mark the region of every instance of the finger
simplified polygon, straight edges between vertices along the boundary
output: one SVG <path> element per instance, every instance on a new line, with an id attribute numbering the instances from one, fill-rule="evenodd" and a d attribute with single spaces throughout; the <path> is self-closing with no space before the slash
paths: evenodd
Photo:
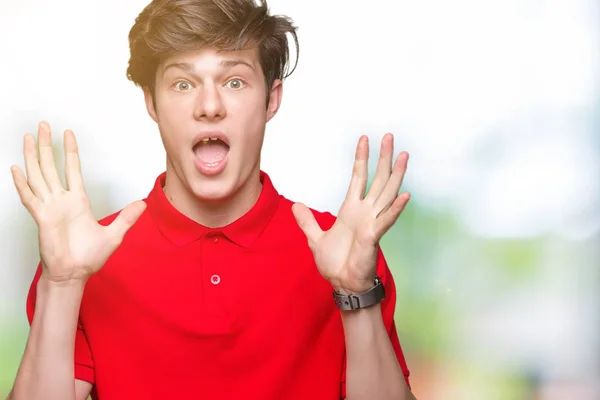
<path id="1" fill-rule="evenodd" d="M 391 227 L 397 221 L 399 216 L 404 209 L 410 198 L 410 195 L 407 191 L 398 196 L 388 209 L 380 214 L 380 215 L 376 220 L 375 233 L 377 237 L 382 237 Z"/>
<path id="2" fill-rule="evenodd" d="M 316 244 L 324 233 L 318 224 L 313 214 L 307 206 L 301 203 L 295 203 L 292 207 L 292 211 L 297 223 L 307 238 L 310 247 L 313 251 Z"/>
<path id="3" fill-rule="evenodd" d="M 355 158 L 351 180 L 347 194 L 345 199 L 357 199 L 362 200 L 365 192 L 368 178 L 368 158 L 369 152 L 368 137 L 364 135 L 360 137 L 355 154 Z"/>
<path id="4" fill-rule="evenodd" d="M 63 189 L 56 167 L 53 152 L 50 127 L 48 123 L 43 121 L 39 124 L 38 131 L 38 143 L 39 149 L 41 170 L 48 187 L 51 192 L 55 192 L 62 191 Z"/>
<path id="5" fill-rule="evenodd" d="M 393 156 L 394 139 L 392 134 L 388 133 L 382 139 L 379 159 L 375 177 L 367 195 L 366 198 L 374 202 L 380 195 L 387 183 L 391 175 Z"/>
<path id="6" fill-rule="evenodd" d="M 114 243 L 120 244 L 128 230 L 132 227 L 142 214 L 146 208 L 146 202 L 139 200 L 130 204 L 124 208 L 110 225 L 106 228 Z"/>
<path id="7" fill-rule="evenodd" d="M 42 200 L 49 197 L 50 193 L 45 180 L 42 174 L 38 160 L 35 139 L 32 135 L 28 134 L 24 138 L 24 154 L 26 171 L 28 184 L 34 194 Z"/>
<path id="8" fill-rule="evenodd" d="M 405 174 L 407 168 L 408 158 L 409 156 L 407 152 L 403 152 L 398 155 L 395 163 L 393 171 L 386 184 L 373 206 L 375 211 L 378 215 L 388 209 L 398 196 Z"/>
<path id="9" fill-rule="evenodd" d="M 64 134 L 65 167 L 65 172 L 67 187 L 68 190 L 83 190 L 84 188 L 78 151 L 78 145 L 74 133 L 70 130 L 66 130 Z"/>
<path id="10" fill-rule="evenodd" d="M 19 195 L 21 202 L 26 208 L 30 213 L 31 215 L 35 217 L 35 210 L 39 205 L 40 201 L 35 195 L 32 191 L 27 182 L 27 180 L 23 172 L 20 168 L 16 166 L 12 166 L 11 170 L 13 181 Z"/>

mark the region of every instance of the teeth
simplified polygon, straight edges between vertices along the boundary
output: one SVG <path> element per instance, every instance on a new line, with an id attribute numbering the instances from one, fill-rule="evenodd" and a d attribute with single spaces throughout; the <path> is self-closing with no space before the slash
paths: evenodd
<path id="1" fill-rule="evenodd" d="M 210 142 L 211 141 L 217 141 L 218 139 L 219 138 L 215 138 L 211 137 L 212 138 L 205 138 L 200 141 L 200 143 L 206 144 Z"/>

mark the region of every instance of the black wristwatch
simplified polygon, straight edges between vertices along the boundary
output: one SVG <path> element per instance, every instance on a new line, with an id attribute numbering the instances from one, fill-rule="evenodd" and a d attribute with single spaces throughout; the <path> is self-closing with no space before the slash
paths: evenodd
<path id="1" fill-rule="evenodd" d="M 374 280 L 374 287 L 362 293 L 346 295 L 335 291 L 332 293 L 336 304 L 339 309 L 344 311 L 361 309 L 369 307 L 379 303 L 385 298 L 385 290 L 381 280 L 377 275 Z"/>

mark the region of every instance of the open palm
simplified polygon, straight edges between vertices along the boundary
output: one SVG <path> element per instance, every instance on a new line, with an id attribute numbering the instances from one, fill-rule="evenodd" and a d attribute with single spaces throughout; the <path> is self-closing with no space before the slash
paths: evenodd
<path id="1" fill-rule="evenodd" d="M 297 222 L 305 234 L 321 275 L 331 283 L 336 290 L 347 293 L 356 293 L 371 289 L 376 270 L 377 250 L 380 239 L 396 221 L 410 197 L 408 193 L 399 194 L 407 166 L 408 156 L 406 152 L 400 153 L 392 168 L 393 154 L 393 136 L 387 133 L 382 139 L 380 156 L 374 180 L 367 194 L 365 194 L 368 178 L 368 138 L 364 136 L 360 138 L 357 148 L 350 186 L 334 225 L 326 232 L 321 229 L 309 209 L 301 203 L 294 204 L 293 211 Z"/>
<path id="2" fill-rule="evenodd" d="M 18 166 L 11 167 L 14 182 L 22 203 L 33 217 L 38 227 L 39 243 L 44 276 L 53 281 L 65 281 L 75 279 L 85 279 L 99 270 L 120 244 L 125 234 L 145 210 L 145 202 L 137 201 L 127 206 L 109 227 L 100 225 L 93 216 L 89 201 L 84 189 L 76 140 L 72 131 L 66 130 L 64 136 L 66 190 L 62 185 L 54 161 L 51 139 L 50 126 L 43 121 L 39 126 L 38 134 L 39 156 L 38 160 L 35 138 L 31 135 L 24 135 L 24 154 L 27 177 Z"/>

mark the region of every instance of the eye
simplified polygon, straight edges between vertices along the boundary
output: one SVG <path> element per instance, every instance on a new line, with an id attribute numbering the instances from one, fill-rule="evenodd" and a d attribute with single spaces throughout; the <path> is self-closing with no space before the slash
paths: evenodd
<path id="1" fill-rule="evenodd" d="M 229 80 L 226 84 L 226 87 L 233 89 L 242 89 L 240 88 L 244 87 L 244 82 L 240 79 L 231 79 L 233 80 Z"/>
<path id="2" fill-rule="evenodd" d="M 182 92 L 190 90 L 192 88 L 192 84 L 190 82 L 183 80 L 181 81 L 179 81 L 175 82 L 174 87 L 177 91 L 182 91 Z"/>

